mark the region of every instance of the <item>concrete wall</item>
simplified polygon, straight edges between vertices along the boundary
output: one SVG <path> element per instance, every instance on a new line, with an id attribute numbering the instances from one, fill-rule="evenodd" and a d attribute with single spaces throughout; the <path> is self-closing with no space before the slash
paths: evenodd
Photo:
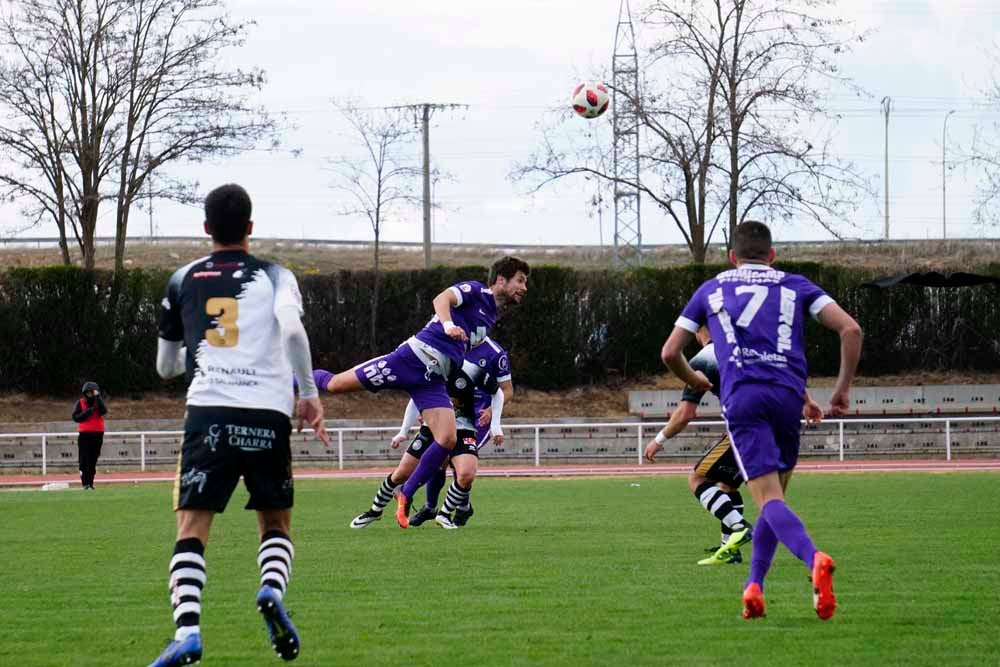
<path id="1" fill-rule="evenodd" d="M 941 414 L 1000 414 L 1000 385 L 930 385 L 924 386 L 881 387 L 854 387 L 851 393 L 853 415 L 862 416 Z M 678 390 L 629 391 L 629 412 L 642 418 L 667 418 L 677 407 L 682 392 Z M 699 415 L 708 417 L 720 415 L 720 407 L 717 399 L 711 394 L 706 394 L 699 409 Z M 832 388 L 816 388 L 809 391 L 821 405 L 828 405 Z"/>

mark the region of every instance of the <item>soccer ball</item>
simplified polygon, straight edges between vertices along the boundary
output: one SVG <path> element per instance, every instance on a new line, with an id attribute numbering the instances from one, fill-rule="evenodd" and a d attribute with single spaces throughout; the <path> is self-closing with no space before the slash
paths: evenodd
<path id="1" fill-rule="evenodd" d="M 577 85 L 572 92 L 571 104 L 575 112 L 582 117 L 590 119 L 598 117 L 606 111 L 609 105 L 609 96 L 608 89 L 605 84 L 597 82 L 585 82 Z"/>

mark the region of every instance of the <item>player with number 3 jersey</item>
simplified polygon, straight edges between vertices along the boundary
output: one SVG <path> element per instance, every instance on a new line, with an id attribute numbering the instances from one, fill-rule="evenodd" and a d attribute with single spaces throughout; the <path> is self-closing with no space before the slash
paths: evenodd
<path id="1" fill-rule="evenodd" d="M 198 662 L 203 656 L 200 626 L 201 596 L 207 577 L 205 548 L 215 515 L 223 512 L 241 477 L 250 495 L 246 508 L 256 511 L 260 543 L 256 554 L 262 578 L 255 602 L 276 653 L 286 661 L 297 658 L 300 648 L 299 635 L 283 605 L 295 553 L 290 534 L 294 489 L 289 437 L 294 404 L 292 375 L 307 379 L 300 384 L 299 430 L 306 421 L 320 439 L 329 444 L 323 423 L 323 411 L 313 379 L 309 341 L 302 323 L 302 300 L 295 277 L 289 270 L 249 255 L 249 238 L 253 228 L 251 199 L 243 188 L 232 183 L 215 189 L 205 198 L 205 230 L 213 240 L 213 253 L 174 272 L 162 302 L 156 368 L 164 379 L 187 373 L 188 387 L 184 433 L 174 490 L 177 536 L 170 564 L 169 588 L 176 630 L 174 639 L 149 667 L 174 667 Z"/>

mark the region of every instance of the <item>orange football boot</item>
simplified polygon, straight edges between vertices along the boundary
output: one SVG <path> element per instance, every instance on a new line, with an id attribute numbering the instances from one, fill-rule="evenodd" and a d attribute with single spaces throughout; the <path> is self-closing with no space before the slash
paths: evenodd
<path id="1" fill-rule="evenodd" d="M 743 610 L 742 615 L 744 619 L 750 619 L 765 617 L 765 602 L 762 590 L 758 583 L 752 583 L 745 588 L 742 598 L 743 604 Z"/>
<path id="2" fill-rule="evenodd" d="M 835 567 L 833 559 L 826 553 L 817 551 L 814 557 L 812 572 L 812 581 L 814 589 L 814 607 L 818 617 L 822 620 L 827 620 L 833 617 L 836 607 L 836 598 L 833 590 L 832 577 Z"/>
<path id="3" fill-rule="evenodd" d="M 408 517 L 411 500 L 405 496 L 402 492 L 396 493 L 397 507 L 395 513 L 395 517 L 398 524 L 401 528 L 405 529 L 409 527 L 409 521 Z"/>

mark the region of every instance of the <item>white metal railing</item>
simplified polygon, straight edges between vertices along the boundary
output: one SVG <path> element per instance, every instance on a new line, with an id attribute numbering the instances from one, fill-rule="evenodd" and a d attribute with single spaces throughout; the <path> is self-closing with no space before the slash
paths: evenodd
<path id="1" fill-rule="evenodd" d="M 663 422 L 630 422 L 504 424 L 506 434 L 518 431 L 529 431 L 533 435 L 534 453 L 534 464 L 540 467 L 542 457 L 541 444 L 544 429 L 587 429 L 602 428 L 635 429 L 637 464 L 643 464 L 643 452 L 646 433 L 651 434 L 663 426 Z M 843 461 L 845 457 L 845 424 L 902 423 L 940 423 L 944 425 L 946 460 L 952 460 L 952 424 L 968 422 L 995 422 L 1000 429 L 1000 416 L 991 416 L 877 418 L 825 419 L 823 425 L 837 425 L 836 431 L 839 443 L 838 459 Z M 41 446 L 41 472 L 46 475 L 49 466 L 48 449 L 52 439 L 71 439 L 77 436 L 76 432 L 55 433 L 0 433 L 0 447 L 7 441 L 15 439 L 24 440 L 39 439 Z M 183 437 L 183 431 L 110 431 L 105 433 L 105 437 L 139 437 L 140 470 L 145 471 L 147 467 L 147 449 L 150 436 Z M 374 427 L 332 427 L 328 428 L 336 448 L 338 468 L 344 469 L 344 433 L 389 432 L 395 430 L 392 426 Z M 720 426 L 726 423 L 720 420 L 690 422 L 690 426 Z"/>

